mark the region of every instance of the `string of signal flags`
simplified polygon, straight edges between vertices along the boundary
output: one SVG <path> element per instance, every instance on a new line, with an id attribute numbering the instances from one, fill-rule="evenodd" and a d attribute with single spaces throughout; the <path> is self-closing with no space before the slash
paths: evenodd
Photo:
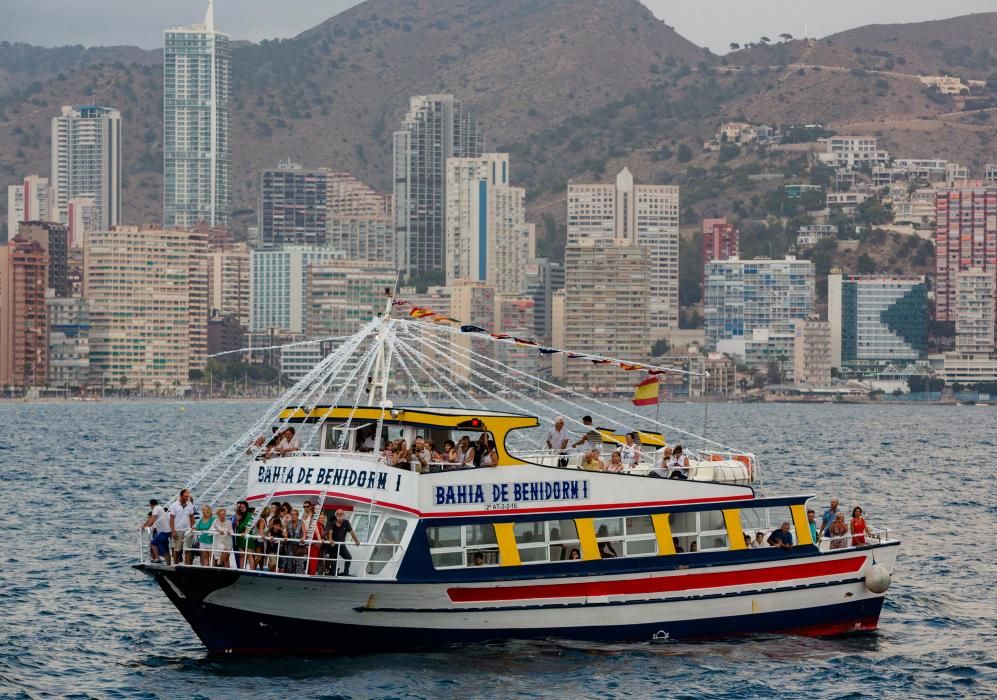
<path id="1" fill-rule="evenodd" d="M 709 376 L 703 373 L 632 362 L 591 354 L 575 352 L 543 345 L 532 339 L 518 337 L 501 333 L 495 333 L 488 329 L 477 325 L 463 323 L 462 321 L 436 312 L 429 308 L 416 305 L 409 301 L 398 299 L 392 301 L 392 307 L 402 309 L 407 308 L 409 317 L 426 323 L 439 324 L 457 328 L 460 333 L 487 335 L 497 342 L 508 343 L 523 347 L 534 347 L 540 355 L 564 354 L 570 360 L 586 361 L 596 365 L 612 365 L 629 372 L 643 371 L 648 375 L 636 388 L 634 404 L 639 405 L 656 402 L 649 401 L 652 386 L 657 384 L 659 375 L 670 373 L 684 374 L 696 376 Z M 657 387 L 653 386 L 655 395 Z"/>

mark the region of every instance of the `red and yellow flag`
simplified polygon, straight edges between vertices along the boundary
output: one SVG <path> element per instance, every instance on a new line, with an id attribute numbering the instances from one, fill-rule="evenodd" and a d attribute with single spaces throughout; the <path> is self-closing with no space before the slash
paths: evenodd
<path id="1" fill-rule="evenodd" d="M 409 313 L 410 316 L 416 318 L 422 318 L 435 315 L 435 312 L 429 309 L 421 307 L 413 307 Z"/>
<path id="2" fill-rule="evenodd" d="M 650 376 L 636 385 L 632 402 L 635 406 L 656 405 L 659 401 L 659 381 L 657 376 Z"/>

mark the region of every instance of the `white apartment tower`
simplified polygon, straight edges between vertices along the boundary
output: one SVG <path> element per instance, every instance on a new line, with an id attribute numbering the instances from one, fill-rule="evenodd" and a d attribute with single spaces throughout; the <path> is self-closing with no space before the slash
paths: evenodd
<path id="1" fill-rule="evenodd" d="M 17 236 L 20 222 L 28 221 L 51 221 L 50 202 L 50 187 L 48 178 L 41 177 L 36 175 L 31 175 L 24 178 L 22 183 L 8 186 L 7 225 L 7 233 L 6 240 L 10 241 Z"/>
<path id="2" fill-rule="evenodd" d="M 228 224 L 231 207 L 229 121 L 231 51 L 229 36 L 214 29 L 213 3 L 209 0 L 204 24 L 170 28 L 165 31 L 164 66 L 164 221 L 166 226 L 188 228 L 201 224 L 209 226 L 224 226 Z"/>
<path id="3" fill-rule="evenodd" d="M 446 282 L 449 287 L 458 279 L 488 282 L 499 294 L 518 295 L 525 291 L 527 266 L 535 251 L 535 228 L 525 222 L 525 192 L 523 188 L 509 186 L 509 159 L 507 154 L 490 153 L 474 158 L 452 158 L 447 161 L 446 210 Z"/>
<path id="4" fill-rule="evenodd" d="M 119 110 L 98 106 L 62 106 L 61 115 L 51 120 L 51 203 L 53 216 L 59 223 L 70 224 L 70 202 L 77 198 L 93 199 L 95 227 L 104 230 L 121 223 L 121 178 L 122 168 L 121 145 L 121 116 Z"/>
<path id="5" fill-rule="evenodd" d="M 568 183 L 567 242 L 569 246 L 587 240 L 612 238 L 630 240 L 647 249 L 650 265 L 648 288 L 648 319 L 650 336 L 655 339 L 665 336 L 668 329 L 678 327 L 679 255 L 679 188 L 674 186 L 636 185 L 629 169 L 625 168 L 618 174 L 615 184 L 586 184 Z"/>

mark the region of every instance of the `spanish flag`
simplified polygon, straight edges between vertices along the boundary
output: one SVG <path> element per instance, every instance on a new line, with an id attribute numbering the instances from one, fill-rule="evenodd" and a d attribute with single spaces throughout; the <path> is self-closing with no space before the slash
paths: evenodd
<path id="1" fill-rule="evenodd" d="M 426 308 L 418 307 L 413 307 L 409 313 L 410 316 L 416 318 L 423 318 L 429 316 L 433 316 L 437 314 L 431 310 Z"/>
<path id="2" fill-rule="evenodd" d="M 635 406 L 656 405 L 659 401 L 659 381 L 657 376 L 650 376 L 636 385 L 632 402 Z"/>

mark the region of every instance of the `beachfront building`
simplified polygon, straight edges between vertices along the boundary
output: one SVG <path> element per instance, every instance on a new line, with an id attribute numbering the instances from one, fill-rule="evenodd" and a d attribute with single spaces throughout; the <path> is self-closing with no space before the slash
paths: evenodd
<path id="1" fill-rule="evenodd" d="M 48 281 L 48 256 L 41 243 L 18 236 L 0 247 L 0 387 L 40 387 L 46 383 L 49 363 L 48 339 L 49 333 L 46 303 L 46 292 Z"/>
<path id="2" fill-rule="evenodd" d="M 490 153 L 474 158 L 449 158 L 446 165 L 446 281 L 449 286 L 459 279 L 488 282 L 499 294 L 516 295 L 525 291 L 527 263 L 535 256 L 535 227 L 525 222 L 525 189 L 509 185 L 509 154 Z"/>
<path id="3" fill-rule="evenodd" d="M 409 277 L 419 277 L 431 272 L 445 274 L 446 248 L 446 213 L 447 191 L 446 163 L 451 158 L 473 158 L 482 155 L 484 136 L 476 121 L 472 120 L 459 100 L 450 95 L 435 94 L 410 97 L 410 106 L 400 128 L 393 136 L 393 167 L 396 264 L 400 272 Z"/>
<path id="4" fill-rule="evenodd" d="M 189 372 L 203 370 L 207 352 L 207 235 L 203 232 L 155 227 L 119 226 L 107 231 L 97 231 L 88 235 L 84 246 L 84 267 L 83 294 L 89 305 L 90 329 L 90 363 L 89 380 L 91 384 L 144 391 L 181 391 L 188 387 Z"/>
<path id="5" fill-rule="evenodd" d="M 306 332 L 308 325 L 307 277 L 309 264 L 345 258 L 340 251 L 328 247 L 286 246 L 277 250 L 252 250 L 250 256 L 250 330 L 255 333 L 267 332 L 301 334 Z"/>
<path id="6" fill-rule="evenodd" d="M 788 256 L 784 259 L 757 258 L 750 260 L 735 258 L 724 261 L 711 261 L 706 264 L 706 285 L 704 289 L 704 316 L 707 348 L 712 351 L 728 352 L 747 358 L 746 345 L 749 341 L 759 344 L 766 343 L 754 331 L 764 330 L 787 341 L 790 349 L 794 342 L 793 321 L 806 318 L 814 312 L 815 294 L 815 270 L 812 262 Z M 771 354 L 760 350 L 755 358 Z M 785 342 L 772 352 L 782 352 Z M 792 357 L 791 349 L 787 356 Z"/>
<path id="7" fill-rule="evenodd" d="M 326 169 L 307 169 L 296 163 L 287 161 L 279 164 L 277 168 L 263 170 L 261 174 L 258 219 L 260 243 L 264 246 L 299 245 L 324 245 L 327 234 L 327 216 L 330 172 Z"/>
<path id="8" fill-rule="evenodd" d="M 567 197 L 567 242 L 568 246 L 588 240 L 624 240 L 645 248 L 649 262 L 647 295 L 649 300 L 646 332 L 653 339 L 664 337 L 670 329 L 678 328 L 679 253 L 679 188 L 674 186 L 650 185 L 636 185 L 629 168 L 622 169 L 613 184 L 585 184 L 569 182 Z"/>
<path id="9" fill-rule="evenodd" d="M 307 267 L 307 336 L 313 338 L 352 335 L 365 323 L 384 311 L 387 290 L 393 290 L 396 282 L 396 272 L 393 263 L 343 259 L 314 262 Z"/>
<path id="10" fill-rule="evenodd" d="M 830 324 L 814 314 L 804 319 L 794 320 L 794 380 L 796 384 L 808 386 L 829 386 L 831 382 L 831 353 Z"/>
<path id="11" fill-rule="evenodd" d="M 121 223 L 122 152 L 122 136 L 121 113 L 116 109 L 92 105 L 79 107 L 63 106 L 60 115 L 51 120 L 51 195 L 52 219 L 68 225 L 71 217 L 70 202 L 78 197 L 93 201 L 93 228 L 106 229 Z"/>
<path id="12" fill-rule="evenodd" d="M 840 269 L 833 269 L 828 277 L 828 317 L 831 339 L 831 366 L 837 369 L 869 369 L 884 365 L 910 363 L 926 358 L 929 317 L 928 290 L 924 276 L 876 275 L 844 275 Z"/>
<path id="13" fill-rule="evenodd" d="M 166 29 L 164 39 L 164 144 L 164 223 L 166 227 L 223 226 L 228 224 L 231 208 L 229 119 L 231 91 L 231 50 L 229 36 L 215 29 L 213 7 L 211 0 L 203 23 Z"/>
<path id="14" fill-rule="evenodd" d="M 57 297 L 50 288 L 46 300 L 49 328 L 49 362 L 48 387 L 67 390 L 85 387 L 89 382 L 89 344 L 90 330 L 88 301 L 80 297 Z"/>

